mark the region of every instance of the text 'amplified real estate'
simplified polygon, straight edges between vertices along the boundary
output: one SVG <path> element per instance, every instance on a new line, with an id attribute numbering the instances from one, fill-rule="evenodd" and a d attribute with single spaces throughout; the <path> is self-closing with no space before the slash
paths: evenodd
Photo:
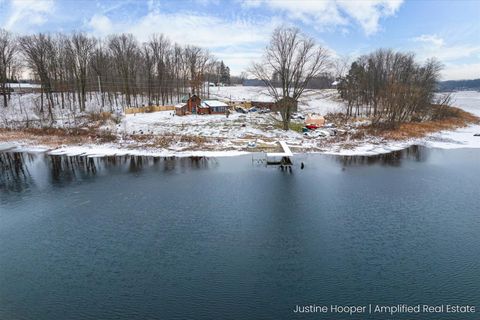
<path id="1" fill-rule="evenodd" d="M 446 313 L 455 314 L 472 314 L 476 312 L 476 307 L 472 305 L 449 305 L 451 304 L 433 305 L 420 304 L 414 305 L 401 304 L 395 305 L 380 305 L 376 304 L 360 305 L 321 305 L 312 304 L 308 305 L 296 305 L 292 312 L 297 313 L 328 313 L 356 315 L 363 314 L 388 314 L 392 315 L 405 314 L 442 314 Z"/>

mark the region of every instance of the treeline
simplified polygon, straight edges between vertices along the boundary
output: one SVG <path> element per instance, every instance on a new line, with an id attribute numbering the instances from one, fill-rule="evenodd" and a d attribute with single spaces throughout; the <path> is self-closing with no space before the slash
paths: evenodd
<path id="1" fill-rule="evenodd" d="M 20 72 L 28 70 L 41 86 L 41 112 L 45 106 L 51 116 L 53 107 L 76 108 L 84 112 L 88 94 L 97 91 L 97 99 L 103 109 L 107 104 L 111 109 L 115 106 L 127 107 L 145 104 L 154 105 L 175 103 L 183 96 L 189 94 L 207 95 L 209 89 L 205 82 L 230 82 L 229 68 L 219 61 L 205 49 L 189 45 L 184 46 L 173 42 L 163 35 L 153 35 L 148 42 L 140 43 L 132 34 L 118 34 L 102 39 L 89 36 L 83 33 L 63 34 L 47 34 L 41 33 L 23 36 L 16 36 L 0 28 L 0 95 L 3 95 L 3 105 L 7 108 L 10 95 L 6 82 L 19 77 Z"/>
<path id="2" fill-rule="evenodd" d="M 438 91 L 451 91 L 472 90 L 480 90 L 480 79 L 475 79 L 471 80 L 451 80 L 439 82 Z"/>
<path id="3" fill-rule="evenodd" d="M 446 105 L 449 101 L 447 96 L 443 101 L 434 101 L 435 93 L 440 76 L 441 64 L 433 59 L 427 61 L 423 64 L 419 64 L 415 60 L 414 54 L 395 52 L 391 50 L 380 49 L 370 54 L 359 57 L 351 66 L 348 74 L 339 81 L 338 88 L 340 95 L 347 103 L 347 116 L 365 116 L 372 117 L 373 123 L 391 126 L 395 126 L 403 122 L 412 121 L 419 121 L 439 116 L 437 111 L 441 109 L 432 109 L 432 104 Z"/>

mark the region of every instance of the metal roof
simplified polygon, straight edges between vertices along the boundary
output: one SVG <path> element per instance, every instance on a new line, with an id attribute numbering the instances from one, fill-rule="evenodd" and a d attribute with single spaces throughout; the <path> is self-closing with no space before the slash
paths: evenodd
<path id="1" fill-rule="evenodd" d="M 229 106 L 225 103 L 218 100 L 205 100 L 201 102 L 209 107 L 227 107 Z"/>

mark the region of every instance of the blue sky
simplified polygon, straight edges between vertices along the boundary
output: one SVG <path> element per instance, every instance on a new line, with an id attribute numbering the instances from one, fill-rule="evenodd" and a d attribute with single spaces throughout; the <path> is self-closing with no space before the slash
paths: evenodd
<path id="1" fill-rule="evenodd" d="M 298 1 L 276 0 L 211 0 L 143 1 L 137 0 L 109 1 L 15 0 L 0 0 L 0 26 L 18 34 L 26 34 L 36 32 L 60 32 L 83 31 L 93 35 L 102 37 L 112 33 L 128 32 L 133 34 L 141 41 L 146 41 L 152 33 L 164 33 L 173 41 L 184 44 L 193 44 L 207 48 L 231 67 L 233 74 L 238 74 L 246 69 L 253 60 L 260 57 L 272 31 L 277 26 L 283 24 L 295 25 L 314 38 L 322 45 L 328 47 L 334 56 L 352 59 L 378 48 L 392 48 L 398 50 L 415 52 L 420 62 L 432 56 L 437 58 L 444 64 L 443 79 L 463 79 L 480 78 L 480 0 L 454 1 L 419 0 L 415 1 L 388 0 L 356 1 L 352 0 Z"/>

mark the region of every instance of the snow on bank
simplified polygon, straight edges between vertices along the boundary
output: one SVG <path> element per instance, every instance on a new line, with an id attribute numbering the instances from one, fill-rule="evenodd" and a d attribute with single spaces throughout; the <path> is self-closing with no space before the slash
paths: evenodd
<path id="1" fill-rule="evenodd" d="M 352 148 L 343 148 L 340 146 L 334 146 L 329 150 L 323 153 L 337 155 L 371 155 L 382 154 L 403 149 L 413 145 L 420 145 L 432 148 L 448 149 L 469 148 L 480 148 L 480 136 L 474 136 L 474 134 L 480 134 L 480 125 L 471 125 L 466 127 L 450 131 L 444 131 L 432 134 L 426 137 L 418 139 L 412 139 L 404 141 L 374 141 L 367 141 Z M 475 115 L 480 117 L 480 92 L 474 91 L 460 91 L 453 93 L 452 105 L 460 108 Z"/>
<path id="2" fill-rule="evenodd" d="M 115 145 L 93 145 L 71 146 L 66 146 L 59 148 L 53 150 L 47 147 L 38 146 L 34 147 L 14 143 L 8 144 L 0 144 L 0 151 L 35 153 L 45 153 L 49 155 L 83 156 L 85 156 L 92 158 L 110 156 L 140 156 L 163 157 L 225 157 L 243 155 L 248 154 L 248 152 L 231 150 L 229 151 L 174 151 L 163 149 L 129 149 L 121 148 Z"/>
<path id="3" fill-rule="evenodd" d="M 446 131 L 435 133 L 423 139 L 423 145 L 434 148 L 450 149 L 463 148 L 480 148 L 480 136 L 474 136 L 474 134 L 480 134 L 480 125 L 470 125 L 470 126 L 451 131 Z M 480 117 L 480 92 L 474 91 L 459 91 L 461 92 L 456 92 L 452 95 L 453 99 L 452 103 L 453 105 L 473 114 Z"/>
<path id="4" fill-rule="evenodd" d="M 409 147 L 412 145 L 419 144 L 412 140 L 409 141 L 397 142 L 379 143 L 379 144 L 368 142 L 363 143 L 357 146 L 350 149 L 339 147 L 333 148 L 330 150 L 321 153 L 325 154 L 347 156 L 369 156 L 373 155 L 384 154 L 404 149 Z"/>
<path id="5" fill-rule="evenodd" d="M 322 153 L 340 155 L 374 155 L 399 150 L 415 144 L 435 148 L 480 148 L 480 138 L 473 135 L 480 132 L 480 125 L 474 125 L 452 131 L 439 132 L 424 138 L 405 141 L 386 141 L 371 136 L 362 142 L 354 142 L 350 145 L 346 144 L 325 144 L 323 139 L 310 139 L 295 131 L 286 132 L 272 125 L 271 114 L 250 113 L 246 115 L 235 113 L 227 117 L 223 115 L 192 115 L 181 117 L 175 116 L 169 111 L 124 116 L 120 124 L 104 127 L 119 135 L 126 134 L 152 134 L 159 137 L 170 136 L 203 137 L 209 139 L 208 149 L 221 151 L 185 151 L 192 147 L 188 142 L 177 142 L 166 149 L 136 146 L 129 149 L 119 144 L 99 145 L 66 146 L 52 151 L 45 147 L 22 147 L 22 143 L 17 143 L 12 147 L 14 151 L 45 152 L 51 154 L 84 155 L 93 157 L 121 155 L 155 156 L 162 157 L 177 156 L 181 157 L 194 156 L 220 157 L 246 154 L 245 149 L 248 141 L 260 141 L 264 139 L 269 142 L 281 140 L 285 141 L 296 150 L 315 150 Z M 334 90 L 314 90 L 306 93 L 299 105 L 300 111 L 323 114 L 342 111 L 344 107 Z M 264 87 L 220 87 L 211 89 L 210 95 L 223 100 L 254 100 L 268 101 L 268 95 Z M 453 105 L 480 117 L 480 92 L 466 91 L 453 94 Z"/>
<path id="6" fill-rule="evenodd" d="M 170 150 L 160 149 L 122 149 L 114 145 L 108 146 L 86 145 L 88 146 L 69 146 L 53 150 L 46 153 L 52 155 L 82 156 L 93 157 L 116 156 L 123 156 L 127 155 L 134 156 L 169 157 L 193 157 L 197 156 L 214 157 L 223 157 L 247 154 L 247 152 L 235 151 L 185 151 L 175 152 Z"/>
<path id="7" fill-rule="evenodd" d="M 160 112 L 131 115 L 127 115 L 117 127 L 117 133 L 140 134 L 169 135 L 226 139 L 236 139 L 254 136 L 260 136 L 266 138 L 291 139 L 301 136 L 297 132 L 289 131 L 285 131 L 272 126 L 267 129 L 272 123 L 270 114 L 247 113 L 246 115 L 237 113 L 232 114 L 228 118 L 224 115 L 198 115 L 174 116 L 172 111 L 165 111 Z"/>

